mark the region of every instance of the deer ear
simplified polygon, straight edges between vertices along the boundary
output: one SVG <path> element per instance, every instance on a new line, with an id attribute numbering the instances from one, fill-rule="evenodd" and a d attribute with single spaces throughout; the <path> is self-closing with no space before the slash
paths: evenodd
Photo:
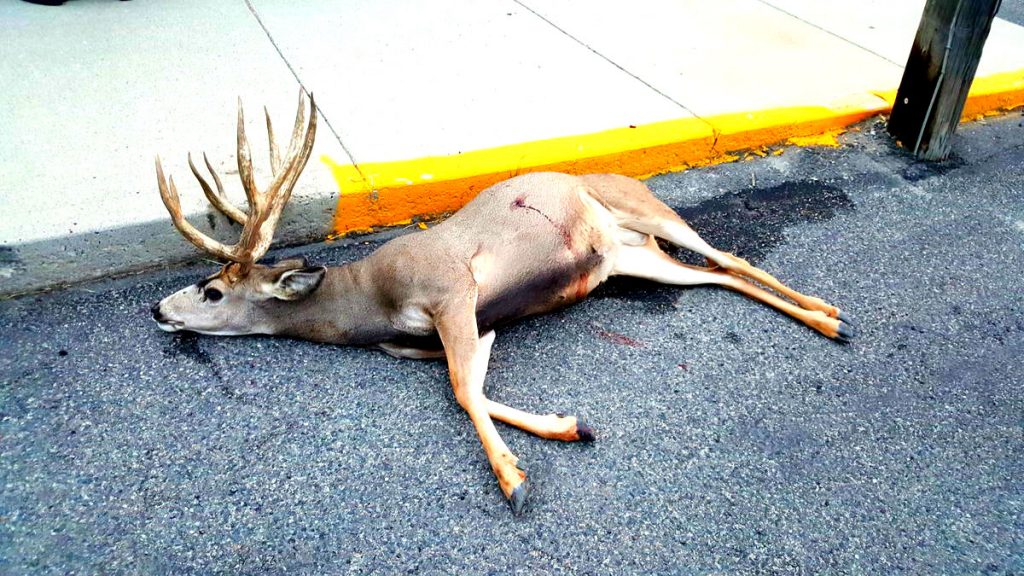
<path id="1" fill-rule="evenodd" d="M 293 301 L 302 299 L 313 293 L 320 285 L 326 272 L 326 267 L 310 267 L 283 271 L 278 277 L 271 290 L 271 295 L 279 300 Z"/>

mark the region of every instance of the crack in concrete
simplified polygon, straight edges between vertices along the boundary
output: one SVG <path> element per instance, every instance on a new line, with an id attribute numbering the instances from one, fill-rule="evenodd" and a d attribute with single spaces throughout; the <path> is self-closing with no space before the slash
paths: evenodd
<path id="1" fill-rule="evenodd" d="M 884 60 L 889 63 L 899 67 L 902 69 L 904 65 L 889 59 L 889 58 L 838 34 L 805 19 L 799 16 L 779 7 L 766 0 L 756 0 L 760 3 L 799 21 L 845 42 Z"/>
<path id="2" fill-rule="evenodd" d="M 248 9 L 265 34 L 279 56 L 298 83 L 307 94 L 310 92 L 299 76 L 296 70 L 285 56 L 280 47 L 259 15 L 251 0 L 244 0 Z M 325 112 L 319 106 L 312 113 L 319 112 L 327 126 L 338 143 L 349 159 L 352 165 L 363 180 L 366 180 L 366 176 L 361 170 L 352 153 L 342 140 Z"/>
<path id="3" fill-rule="evenodd" d="M 710 126 L 712 125 L 692 110 L 683 104 L 639 76 L 628 70 L 624 67 L 559 26 L 532 8 L 523 3 L 521 0 L 512 0 L 517 4 L 564 35 L 604 60 L 622 72 L 626 74 L 675 105 Z"/>

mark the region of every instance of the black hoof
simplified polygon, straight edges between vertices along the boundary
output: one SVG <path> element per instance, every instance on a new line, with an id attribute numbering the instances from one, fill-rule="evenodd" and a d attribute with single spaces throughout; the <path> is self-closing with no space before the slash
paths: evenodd
<path id="1" fill-rule="evenodd" d="M 849 342 L 856 337 L 856 332 L 852 325 L 849 324 L 844 321 L 841 321 L 837 330 L 836 340 L 843 342 Z"/>
<path id="2" fill-rule="evenodd" d="M 837 319 L 846 324 L 852 325 L 853 323 L 851 319 L 844 311 L 840 311 L 837 317 Z"/>
<path id="3" fill-rule="evenodd" d="M 526 505 L 529 490 L 528 483 L 525 481 L 514 489 L 509 499 L 509 502 L 514 515 L 521 515 Z"/>
<path id="4" fill-rule="evenodd" d="M 577 419 L 576 429 L 579 441 L 591 442 L 595 440 L 595 436 L 592 429 L 588 425 L 581 421 Z"/>

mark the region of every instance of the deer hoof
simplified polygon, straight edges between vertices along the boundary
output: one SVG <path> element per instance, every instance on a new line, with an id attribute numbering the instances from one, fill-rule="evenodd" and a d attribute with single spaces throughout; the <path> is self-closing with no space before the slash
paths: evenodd
<path id="1" fill-rule="evenodd" d="M 578 437 L 578 441 L 591 442 L 595 440 L 595 436 L 592 429 L 588 425 L 581 421 L 577 420 L 576 427 L 576 432 Z"/>
<path id="2" fill-rule="evenodd" d="M 514 489 L 508 499 L 514 515 L 518 516 L 521 515 L 525 508 L 529 491 L 529 487 L 528 483 L 524 481 Z"/>
<path id="3" fill-rule="evenodd" d="M 835 339 L 841 342 L 850 342 L 856 336 L 856 332 L 852 325 L 844 321 L 840 321 Z"/>
<path id="4" fill-rule="evenodd" d="M 836 318 L 841 321 L 841 322 L 852 326 L 853 323 L 850 317 L 844 312 L 840 310 L 837 315 Z"/>

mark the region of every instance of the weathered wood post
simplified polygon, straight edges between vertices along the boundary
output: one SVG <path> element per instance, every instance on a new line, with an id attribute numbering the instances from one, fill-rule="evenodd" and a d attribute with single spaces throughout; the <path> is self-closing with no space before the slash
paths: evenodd
<path id="1" fill-rule="evenodd" d="M 981 56 L 983 47 L 1001 0 L 928 0 L 907 63 L 888 124 L 888 132 L 922 160 L 941 160 L 948 156 L 952 135 L 958 123 Z"/>

